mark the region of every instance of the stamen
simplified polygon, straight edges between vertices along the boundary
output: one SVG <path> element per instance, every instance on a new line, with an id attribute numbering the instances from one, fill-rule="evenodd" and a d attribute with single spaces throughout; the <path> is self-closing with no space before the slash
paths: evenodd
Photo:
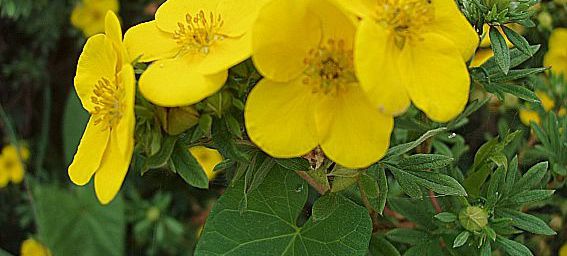
<path id="1" fill-rule="evenodd" d="M 304 63 L 308 66 L 304 73 L 302 81 L 304 84 L 312 86 L 312 92 L 335 95 L 346 89 L 349 84 L 357 81 L 354 73 L 353 58 L 353 50 L 345 48 L 345 44 L 343 40 L 337 41 L 330 39 L 316 49 L 312 49 L 308 52 L 308 56 L 304 59 Z"/>
<path id="2" fill-rule="evenodd" d="M 208 18 L 203 9 L 194 15 L 186 14 L 184 22 L 178 22 L 179 29 L 175 32 L 173 37 L 182 48 L 179 54 L 182 55 L 189 53 L 193 54 L 198 53 L 205 55 L 209 53 L 211 46 L 216 42 L 224 39 L 224 35 L 220 34 L 219 32 L 224 23 L 220 14 L 216 15 L 212 12 L 209 13 Z"/>
<path id="3" fill-rule="evenodd" d="M 378 0 L 378 4 L 376 10 L 376 20 L 392 31 L 394 33 L 396 45 L 402 49 L 407 39 L 408 40 L 421 40 L 420 36 L 427 24 L 432 23 L 435 17 L 434 8 L 430 0 Z"/>
<path id="4" fill-rule="evenodd" d="M 124 89 L 120 86 L 118 86 L 118 82 L 112 82 L 106 78 L 102 77 L 95 85 L 93 91 L 94 96 L 91 96 L 91 101 L 94 105 L 94 111 L 90 114 L 93 116 L 95 125 L 100 125 L 102 129 L 111 129 L 116 126 L 116 125 L 121 118 L 124 110 L 123 105 Z"/>

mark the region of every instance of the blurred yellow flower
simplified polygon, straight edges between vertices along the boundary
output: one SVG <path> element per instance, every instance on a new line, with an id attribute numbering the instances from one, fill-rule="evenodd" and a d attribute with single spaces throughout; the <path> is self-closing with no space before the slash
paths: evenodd
<path id="1" fill-rule="evenodd" d="M 473 54 L 478 44 L 479 39 L 475 31 L 462 14 L 453 0 L 354 0 L 352 1 L 341 1 L 345 8 L 362 19 L 357 31 L 355 50 L 356 70 L 361 86 L 369 96 L 375 106 L 385 113 L 397 115 L 405 112 L 411 101 L 431 119 L 438 122 L 445 122 L 453 118 L 463 110 L 467 102 L 470 84 L 468 71 L 465 63 Z"/>
<path id="2" fill-rule="evenodd" d="M 567 81 L 567 28 L 557 28 L 553 30 L 549 40 L 549 48 L 548 52 L 544 55 L 544 66 L 551 66 L 551 71 L 556 74 L 563 74 L 565 80 Z"/>
<path id="3" fill-rule="evenodd" d="M 0 156 L 0 188 L 4 187 L 10 182 L 17 184 L 21 183 L 23 180 L 25 172 L 25 166 L 24 162 L 29 159 L 29 152 L 28 148 L 24 146 L 20 146 L 19 156 L 15 145 L 6 145 L 2 150 Z"/>
<path id="4" fill-rule="evenodd" d="M 388 148 L 390 135 L 393 127 L 393 117 L 379 112 L 365 96 L 354 73 L 353 52 L 355 26 L 350 19 L 328 0 L 273 0 L 263 8 L 253 28 L 253 60 L 258 70 L 265 78 L 254 87 L 248 97 L 245 108 L 245 124 L 251 140 L 271 156 L 282 158 L 302 156 L 319 146 L 330 159 L 343 166 L 351 168 L 359 168 L 366 167 L 380 159 Z"/>
<path id="5" fill-rule="evenodd" d="M 142 75 L 139 82 L 140 92 L 149 100 L 155 104 L 168 107 L 190 105 L 196 103 L 218 91 L 225 83 L 229 68 L 248 58 L 251 54 L 250 29 L 258 11 L 260 0 L 168 0 L 156 11 L 155 20 L 137 25 L 126 32 L 125 39 L 126 47 L 133 58 L 139 58 L 139 62 L 148 62 L 155 61 Z"/>
<path id="6" fill-rule="evenodd" d="M 26 240 L 21 244 L 20 255 L 23 256 L 50 256 L 52 255 L 49 249 L 38 241 L 32 238 L 30 238 Z"/>
<path id="7" fill-rule="evenodd" d="M 110 202 L 118 192 L 128 170 L 133 150 L 135 118 L 134 114 L 135 82 L 134 72 L 127 55 L 123 50 L 120 24 L 115 14 L 109 11 L 105 19 L 105 34 L 100 34 L 89 38 L 79 59 L 75 79 L 75 88 L 83 106 L 91 115 L 78 149 L 68 170 L 69 177 L 76 185 L 86 185 L 93 175 L 96 195 L 101 203 L 106 204 Z"/>
<path id="8" fill-rule="evenodd" d="M 223 157 L 217 150 L 208 148 L 203 146 L 194 146 L 189 149 L 190 153 L 195 157 L 197 161 L 201 166 L 205 172 L 210 182 L 212 180 L 217 176 L 217 172 L 213 172 L 215 166 L 223 161 Z"/>
<path id="9" fill-rule="evenodd" d="M 565 243 L 560 249 L 558 254 L 560 255 L 558 256 L 567 256 L 567 243 Z"/>
<path id="10" fill-rule="evenodd" d="M 519 109 L 519 114 L 520 120 L 524 125 L 529 126 L 531 121 L 532 121 L 539 125 L 541 124 L 541 118 L 538 112 L 532 109 L 527 106 Z M 554 100 L 548 95 L 544 92 L 540 90 L 536 90 L 535 94 L 538 97 L 545 112 L 548 112 L 553 110 L 555 106 Z M 561 116 L 565 115 L 565 110 L 566 109 L 562 108 L 558 111 L 558 115 Z"/>
<path id="11" fill-rule="evenodd" d="M 119 4 L 118 0 L 82 0 L 75 6 L 72 12 L 71 17 L 71 22 L 73 26 L 83 31 L 84 35 L 87 37 L 100 33 L 104 32 L 105 26 L 105 15 L 107 11 L 118 12 L 119 8 Z"/>
<path id="12" fill-rule="evenodd" d="M 541 124 L 541 119 L 539 116 L 538 112 L 530 109 L 528 107 L 524 107 L 519 109 L 519 116 L 520 120 L 524 125 L 529 126 L 532 121 L 537 124 Z"/>

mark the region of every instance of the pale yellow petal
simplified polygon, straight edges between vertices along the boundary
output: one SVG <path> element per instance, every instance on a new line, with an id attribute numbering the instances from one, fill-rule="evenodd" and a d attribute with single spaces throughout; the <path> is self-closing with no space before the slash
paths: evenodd
<path id="1" fill-rule="evenodd" d="M 320 21 L 313 13 L 308 10 L 306 3 L 302 0 L 273 0 L 267 4 L 260 13 L 257 20 L 254 25 L 252 35 L 253 54 L 252 58 L 259 72 L 264 76 L 272 80 L 282 82 L 294 79 L 305 70 L 305 66 L 304 61 L 310 50 L 313 50 L 317 48 L 321 39 L 321 32 Z"/>
<path id="2" fill-rule="evenodd" d="M 491 48 L 479 48 L 476 52 L 470 64 L 470 67 L 478 67 L 485 63 L 487 61 L 494 56 L 494 54 Z"/>
<path id="3" fill-rule="evenodd" d="M 316 121 L 320 131 L 319 138 L 321 147 L 326 156 L 338 164 L 348 168 L 364 168 L 376 162 L 383 157 L 389 146 L 390 135 L 393 128 L 393 117 L 381 113 L 366 99 L 364 94 L 360 88 L 354 85 L 336 96 L 328 96 L 323 99 L 317 109 L 316 116 Z"/>
<path id="4" fill-rule="evenodd" d="M 526 108 L 522 108 L 519 110 L 519 114 L 520 120 L 524 125 L 529 126 L 530 126 L 530 123 L 533 122 L 539 125 L 540 123 L 541 125 L 541 119 L 536 111 L 530 110 Z"/>
<path id="5" fill-rule="evenodd" d="M 90 97 L 93 96 L 93 90 L 96 84 L 103 78 L 113 81 L 117 63 L 117 55 L 112 43 L 105 35 L 99 34 L 88 39 L 79 58 L 77 68 L 76 75 L 74 79 L 74 85 L 78 95 L 84 108 L 90 112 L 94 110 L 93 104 Z"/>
<path id="6" fill-rule="evenodd" d="M 422 40 L 410 41 L 405 46 L 399 63 L 403 77 L 406 81 L 406 88 L 413 103 L 431 119 L 437 122 L 446 122 L 456 117 L 464 108 L 467 102 L 469 93 L 470 80 L 467 68 L 464 61 L 458 52 L 453 43 L 444 37 L 434 34 L 425 34 Z"/>
<path id="7" fill-rule="evenodd" d="M 431 0 L 435 9 L 435 19 L 429 28 L 433 33 L 437 33 L 452 41 L 461 54 L 461 55 L 465 61 L 469 59 L 475 51 L 479 42 L 479 38 L 476 32 L 458 8 L 454 0 Z"/>
<path id="8" fill-rule="evenodd" d="M 339 8 L 334 2 L 327 0 L 310 0 L 310 9 L 318 16 L 321 22 L 323 44 L 330 40 L 335 41 L 339 40 L 343 41 L 346 49 L 352 49 L 354 44 L 354 40 L 356 29 L 355 25 L 350 17 L 346 15 L 344 11 Z"/>
<path id="9" fill-rule="evenodd" d="M 228 71 L 226 70 L 213 75 L 206 76 L 191 70 L 183 60 L 179 59 L 167 59 L 158 61 L 149 66 L 147 70 L 141 76 L 139 82 L 139 88 L 144 97 L 155 104 L 168 107 L 183 106 L 194 104 L 215 93 L 224 85 L 228 75 Z"/>
<path id="10" fill-rule="evenodd" d="M 108 141 L 108 145 L 99 167 L 94 176 L 94 186 L 96 195 L 101 204 L 108 204 L 116 195 L 119 191 L 128 170 L 132 156 L 134 144 L 132 140 L 125 153 L 121 152 L 120 148 L 118 144 L 117 133 L 112 132 Z"/>
<path id="11" fill-rule="evenodd" d="M 392 35 L 386 29 L 370 20 L 363 20 L 360 24 L 357 33 L 355 52 L 355 69 L 362 88 L 374 106 L 379 110 L 384 113 L 392 115 L 398 115 L 405 112 L 410 103 L 409 97 L 403 84 L 402 75 L 397 64 L 397 60 L 400 56 L 399 49 L 395 46 Z"/>
<path id="12" fill-rule="evenodd" d="M 128 29 L 125 35 L 124 42 L 129 55 L 134 59 L 139 58 L 139 62 L 149 62 L 161 59 L 173 58 L 180 50 L 181 48 L 173 38 L 173 34 L 164 32 L 157 27 L 155 21 L 151 21 L 149 22 L 145 22 Z"/>
<path id="13" fill-rule="evenodd" d="M 107 143 L 111 132 L 107 129 L 101 129 L 101 126 L 94 125 L 94 120 L 92 116 L 88 123 L 76 153 L 71 164 L 68 169 L 68 174 L 72 182 L 78 185 L 85 185 L 96 171 L 99 167 L 105 151 L 107 147 Z"/>
<path id="14" fill-rule="evenodd" d="M 223 0 L 218 3 L 217 11 L 221 15 L 223 23 L 220 33 L 232 37 L 238 37 L 250 31 L 255 20 L 262 5 L 263 1 L 257 0 Z"/>
<path id="15" fill-rule="evenodd" d="M 120 23 L 115 13 L 111 11 L 107 11 L 105 18 L 105 35 L 109 38 L 115 43 L 117 44 L 121 44 L 122 42 L 122 31 Z"/>
<path id="16" fill-rule="evenodd" d="M 310 87 L 302 83 L 301 79 L 297 79 L 284 83 L 263 79 L 253 88 L 248 97 L 244 111 L 246 129 L 250 139 L 264 151 L 274 157 L 284 158 L 301 156 L 318 146 L 315 123 L 313 111 L 316 105 L 315 100 Z"/>
<path id="17" fill-rule="evenodd" d="M 157 26 L 162 30 L 166 32 L 173 33 L 179 29 L 178 23 L 186 24 L 187 15 L 194 17 L 202 10 L 206 15 L 208 17 L 211 12 L 216 16 L 218 15 L 217 10 L 218 3 L 223 0 L 167 0 L 158 9 L 155 15 Z"/>
<path id="18" fill-rule="evenodd" d="M 374 15 L 374 10 L 378 2 L 374 0 L 331 0 L 339 6 L 346 11 L 355 15 L 361 18 L 372 18 Z"/>

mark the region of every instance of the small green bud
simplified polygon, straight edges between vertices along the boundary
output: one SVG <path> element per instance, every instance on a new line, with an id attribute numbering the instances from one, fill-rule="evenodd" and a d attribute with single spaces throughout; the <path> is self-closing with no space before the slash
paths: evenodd
<path id="1" fill-rule="evenodd" d="M 459 221 L 462 226 L 466 229 L 470 231 L 479 231 L 483 229 L 488 223 L 488 213 L 484 209 L 477 206 L 469 206 L 461 210 L 459 214 Z"/>
<path id="2" fill-rule="evenodd" d="M 553 19 L 551 15 L 546 11 L 544 11 L 540 13 L 537 18 L 539 23 L 540 27 L 550 31 L 553 27 Z"/>
<path id="3" fill-rule="evenodd" d="M 170 135 L 177 135 L 198 124 L 199 120 L 199 114 L 196 109 L 192 106 L 183 106 L 185 107 L 165 108 L 158 108 L 158 117 L 164 130 Z"/>
<path id="4" fill-rule="evenodd" d="M 151 207 L 147 210 L 146 215 L 146 217 L 149 221 L 154 222 L 158 220 L 160 216 L 160 209 L 156 207 Z"/>

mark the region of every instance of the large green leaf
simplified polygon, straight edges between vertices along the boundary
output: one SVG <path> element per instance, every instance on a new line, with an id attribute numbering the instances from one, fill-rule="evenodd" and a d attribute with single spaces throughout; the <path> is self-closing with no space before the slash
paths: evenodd
<path id="1" fill-rule="evenodd" d="M 294 173 L 279 166 L 275 165 L 258 188 L 247 194 L 248 208 L 241 214 L 239 210 L 239 204 L 243 197 L 244 185 L 242 180 L 237 181 L 235 186 L 227 189 L 225 193 L 216 204 L 212 211 L 196 249 L 195 255 L 365 255 L 370 241 L 372 225 L 366 209 L 359 206 L 341 196 L 337 197 L 335 209 L 322 220 L 316 221 L 310 219 L 302 226 L 297 226 L 296 221 L 307 199 L 308 184 Z M 316 201 L 314 208 L 321 208 Z"/>
<path id="2" fill-rule="evenodd" d="M 72 255 L 94 256 L 101 255 L 124 255 L 125 233 L 124 204 L 119 196 L 113 202 L 106 206 L 102 206 L 95 197 L 92 186 L 82 187 L 71 190 L 63 190 L 53 186 L 43 186 L 35 185 L 34 190 L 34 197 L 36 205 L 38 231 L 40 238 L 54 254 L 59 256 Z"/>

